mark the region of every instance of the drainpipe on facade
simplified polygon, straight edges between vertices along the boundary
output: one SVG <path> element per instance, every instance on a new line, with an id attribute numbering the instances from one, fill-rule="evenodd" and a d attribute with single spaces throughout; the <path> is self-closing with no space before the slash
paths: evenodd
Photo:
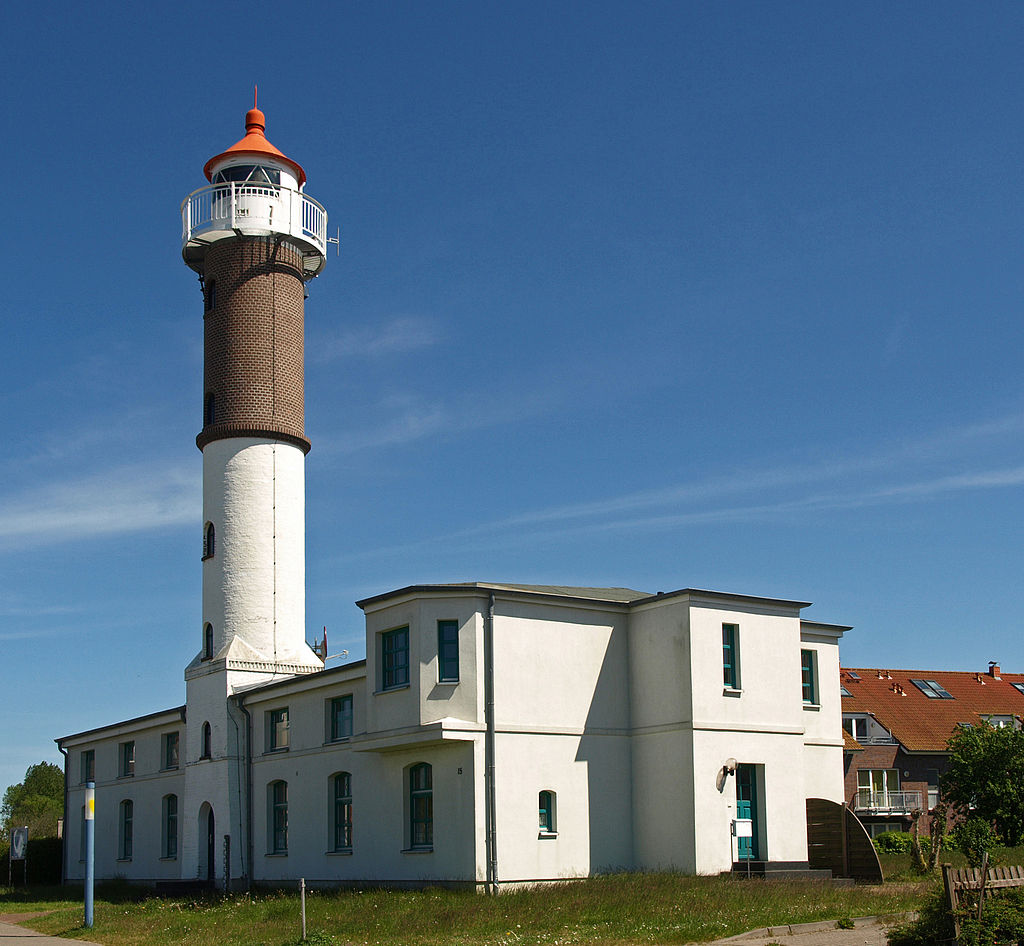
<path id="1" fill-rule="evenodd" d="M 484 677 L 485 699 L 485 834 L 487 858 L 487 890 L 489 894 L 497 894 L 498 882 L 496 842 L 495 765 L 495 740 L 493 642 L 494 626 L 495 598 L 491 592 L 484 624 Z"/>
<path id="2" fill-rule="evenodd" d="M 58 749 L 64 758 L 64 774 L 63 809 L 63 829 L 61 841 L 61 878 L 60 883 L 62 887 L 66 884 L 66 878 L 67 846 L 66 842 L 68 829 L 68 772 L 69 756 L 67 750 L 57 741 Z"/>
<path id="3" fill-rule="evenodd" d="M 252 872 L 253 858 L 253 850 L 252 827 L 253 822 L 252 799 L 252 761 L 251 742 L 252 722 L 251 715 L 244 705 L 244 696 L 240 694 L 232 697 L 245 718 L 246 722 L 246 736 L 245 753 L 243 759 L 246 785 L 245 796 L 246 827 L 245 832 L 245 862 L 242 866 L 247 891 L 251 891 L 253 882 Z"/>

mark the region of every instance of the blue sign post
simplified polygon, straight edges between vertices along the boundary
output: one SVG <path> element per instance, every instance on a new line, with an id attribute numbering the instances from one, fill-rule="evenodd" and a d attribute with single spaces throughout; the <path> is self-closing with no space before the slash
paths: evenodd
<path id="1" fill-rule="evenodd" d="M 95 782 L 89 780 L 86 784 L 85 801 L 85 876 L 84 905 L 84 927 L 93 928 L 94 888 L 94 860 L 95 790 Z"/>

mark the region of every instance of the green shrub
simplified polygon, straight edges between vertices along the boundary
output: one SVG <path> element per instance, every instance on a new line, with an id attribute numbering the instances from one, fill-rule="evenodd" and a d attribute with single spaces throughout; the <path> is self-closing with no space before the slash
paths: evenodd
<path id="1" fill-rule="evenodd" d="M 968 907 L 960 912 L 961 933 L 959 942 L 965 946 L 996 946 L 996 944 L 1019 943 L 1024 939 L 1024 890 L 1017 888 L 1007 890 L 985 901 L 981 921 L 977 919 L 976 907 Z"/>
<path id="2" fill-rule="evenodd" d="M 992 827 L 991 823 L 973 814 L 955 828 L 952 834 L 955 845 L 966 858 L 971 867 L 980 867 L 984 852 L 993 853 L 998 847 L 998 838 Z"/>
<path id="3" fill-rule="evenodd" d="M 886 854 L 903 854 L 910 851 L 911 843 L 911 837 L 909 833 L 898 831 L 887 831 L 879 834 L 874 838 L 874 844 L 879 853 Z"/>

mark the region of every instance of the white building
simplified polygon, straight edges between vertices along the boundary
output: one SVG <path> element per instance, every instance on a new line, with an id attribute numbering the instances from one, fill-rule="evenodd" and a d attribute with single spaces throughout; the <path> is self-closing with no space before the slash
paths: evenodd
<path id="1" fill-rule="evenodd" d="M 183 256 L 203 280 L 206 365 L 203 426 L 203 587 L 200 650 L 186 669 L 186 705 L 56 740 L 67 759 L 66 877 L 83 878 L 85 781 L 96 782 L 96 875 L 150 883 L 206 880 L 233 885 L 251 882 L 452 882 L 489 885 L 584 876 L 601 870 L 671 868 L 703 873 L 729 870 L 737 860 L 805 868 L 808 861 L 806 800 L 844 798 L 838 640 L 848 628 L 800 620 L 801 602 L 687 589 L 657 596 L 620 588 L 578 588 L 479 583 L 413 586 L 357 602 L 366 614 L 366 659 L 328 670 L 305 641 L 304 538 L 302 327 L 304 283 L 324 266 L 327 214 L 304 190 L 305 173 L 264 138 L 264 115 L 255 108 L 246 115 L 246 137 L 206 164 L 210 184 L 183 203 Z"/>

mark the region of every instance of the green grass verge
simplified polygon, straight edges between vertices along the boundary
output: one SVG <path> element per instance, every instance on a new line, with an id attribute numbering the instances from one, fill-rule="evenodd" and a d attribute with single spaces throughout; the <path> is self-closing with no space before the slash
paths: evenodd
<path id="1" fill-rule="evenodd" d="M 931 890 L 931 883 L 889 884 L 878 887 L 839 887 L 819 882 L 770 882 L 661 873 L 629 873 L 503 893 L 497 897 L 433 888 L 420 891 L 379 890 L 312 892 L 307 897 L 307 928 L 311 946 L 348 946 L 354 944 L 407 944 L 411 946 L 489 946 L 504 944 L 621 946 L 649 943 L 677 944 L 706 941 L 765 926 L 915 910 Z M 94 940 L 107 946 L 173 946 L 210 943 L 219 946 L 290 946 L 301 939 L 298 894 L 278 892 L 205 901 L 145 899 L 133 902 L 115 890 L 109 899 L 96 898 L 94 929 L 83 930 L 81 901 L 68 902 L 69 891 L 14 892 L 0 888 L 0 912 L 53 911 L 24 925 L 49 934 Z"/>

